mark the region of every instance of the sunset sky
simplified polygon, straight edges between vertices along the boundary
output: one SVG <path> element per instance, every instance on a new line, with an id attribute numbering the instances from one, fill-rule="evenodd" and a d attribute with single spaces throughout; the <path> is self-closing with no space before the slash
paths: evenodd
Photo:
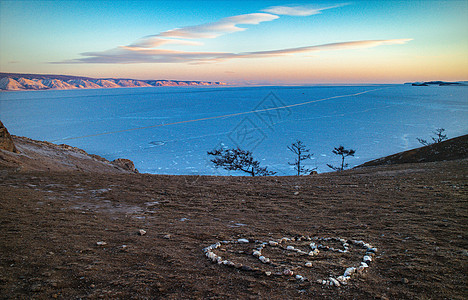
<path id="1" fill-rule="evenodd" d="M 430 1 L 351 1 L 347 2 L 325 1 L 99 1 L 14 1 L 0 0 L 0 72 L 79 75 L 83 76 L 146 79 L 200 80 L 223 81 L 235 84 L 305 84 L 328 83 L 401 83 L 409 81 L 438 80 L 468 80 L 468 0 Z"/>

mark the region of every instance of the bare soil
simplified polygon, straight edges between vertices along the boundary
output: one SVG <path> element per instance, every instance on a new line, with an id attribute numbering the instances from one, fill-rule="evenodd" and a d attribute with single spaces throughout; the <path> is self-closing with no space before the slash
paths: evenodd
<path id="1" fill-rule="evenodd" d="M 5 299 L 74 299 L 78 298 L 133 299 L 237 298 L 274 299 L 304 298 L 333 299 L 468 299 L 468 251 L 468 159 L 450 161 L 371 167 L 339 172 L 300 177 L 254 177 L 167 176 L 140 174 L 115 174 L 73 171 L 53 172 L 26 171 L 8 167 L 0 167 L 0 298 Z M 353 254 L 334 255 L 324 252 L 313 260 L 313 267 L 307 270 L 311 280 L 302 282 L 288 276 L 272 276 L 215 264 L 209 261 L 201 249 L 219 241 L 243 239 L 266 241 L 303 235 L 363 240 L 379 249 L 366 273 L 352 278 L 346 286 L 334 287 L 320 285 L 314 280 L 344 272 L 346 267 L 357 262 Z M 240 256 L 240 245 L 227 250 L 226 256 L 262 268 L 268 268 L 249 256 Z M 284 254 L 270 251 L 265 253 L 277 259 Z M 294 257 L 286 255 L 284 259 L 295 265 Z M 140 229 L 146 230 L 145 236 L 137 234 Z"/>

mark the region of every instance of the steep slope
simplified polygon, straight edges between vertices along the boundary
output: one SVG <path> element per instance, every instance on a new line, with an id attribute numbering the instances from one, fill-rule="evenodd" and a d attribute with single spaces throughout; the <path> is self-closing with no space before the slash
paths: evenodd
<path id="1" fill-rule="evenodd" d="M 10 78 L 5 77 L 0 79 L 0 89 L 5 90 L 21 90 L 26 88 L 23 86 L 15 80 L 11 78 Z"/>
<path id="2" fill-rule="evenodd" d="M 42 78 L 41 83 L 49 88 L 54 89 L 75 89 L 76 87 L 64 81 L 56 79 L 43 79 Z"/>
<path id="3" fill-rule="evenodd" d="M 19 84 L 20 84 L 26 89 L 33 90 L 37 90 L 48 89 L 48 87 L 42 84 L 42 83 L 39 79 L 35 79 L 29 80 L 31 79 L 19 78 L 21 79 L 17 80 Z"/>

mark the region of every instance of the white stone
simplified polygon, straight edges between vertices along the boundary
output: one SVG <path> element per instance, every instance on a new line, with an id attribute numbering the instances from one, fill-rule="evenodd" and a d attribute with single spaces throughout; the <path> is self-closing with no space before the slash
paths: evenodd
<path id="1" fill-rule="evenodd" d="M 296 275 L 295 277 L 296 279 L 301 281 L 305 281 L 305 278 L 304 277 L 300 275 Z"/>
<path id="2" fill-rule="evenodd" d="M 278 242 L 274 241 L 269 241 L 269 245 L 272 246 L 277 246 L 278 244 Z"/>
<path id="3" fill-rule="evenodd" d="M 257 257 L 261 256 L 261 252 L 256 250 L 254 251 L 253 251 L 252 255 L 253 253 L 253 256 Z"/>
<path id="4" fill-rule="evenodd" d="M 262 263 L 266 263 L 265 264 L 270 262 L 270 259 L 263 256 L 260 256 L 259 259 Z"/>
<path id="5" fill-rule="evenodd" d="M 340 285 L 339 281 L 332 277 L 330 277 L 329 280 L 332 284 L 333 285 L 339 287 Z"/>
<path id="6" fill-rule="evenodd" d="M 354 267 L 350 267 L 346 269 L 344 273 L 345 278 L 346 277 L 351 275 L 356 272 L 356 268 Z"/>
<path id="7" fill-rule="evenodd" d="M 287 246 L 286 249 L 289 250 L 294 250 L 296 249 L 292 246 Z"/>
<path id="8" fill-rule="evenodd" d="M 372 257 L 368 255 L 367 255 L 363 257 L 363 261 L 367 263 L 367 262 L 371 262 L 372 261 Z"/>
<path id="9" fill-rule="evenodd" d="M 348 278 L 350 277 L 346 277 L 341 275 L 342 276 L 337 277 L 337 280 L 342 284 L 346 284 L 347 282 L 347 278 Z"/>
<path id="10" fill-rule="evenodd" d="M 244 238 L 240 238 L 242 239 L 238 239 L 238 243 L 249 243 L 249 240 L 248 240 Z"/>

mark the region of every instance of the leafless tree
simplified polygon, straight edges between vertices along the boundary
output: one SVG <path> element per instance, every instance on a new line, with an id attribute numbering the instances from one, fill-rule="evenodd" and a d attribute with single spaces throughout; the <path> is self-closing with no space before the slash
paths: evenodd
<path id="1" fill-rule="evenodd" d="M 221 167 L 227 170 L 237 170 L 242 171 L 251 175 L 252 176 L 268 176 L 276 174 L 276 172 L 268 171 L 267 167 L 260 167 L 260 163 L 253 159 L 252 152 L 243 150 L 238 147 L 234 149 L 226 149 L 221 147 L 207 152 L 209 155 L 216 157 L 211 160 L 216 168 Z"/>
<path id="2" fill-rule="evenodd" d="M 315 170 L 317 168 L 311 169 L 309 169 L 305 167 L 302 163 L 304 161 L 310 159 L 313 155 L 313 153 L 309 153 L 311 149 L 307 149 L 305 145 L 299 140 L 296 141 L 289 146 L 287 148 L 296 155 L 294 162 L 288 162 L 288 164 L 294 166 L 294 168 L 297 172 L 297 176 L 299 176 L 303 174 L 309 173 Z"/>
<path id="3" fill-rule="evenodd" d="M 436 136 L 431 137 L 431 138 L 433 142 L 429 142 L 426 140 L 419 138 L 416 139 L 423 145 L 426 146 L 442 142 L 442 141 L 447 140 L 447 136 L 444 133 L 445 129 L 441 128 L 438 128 L 432 133 Z"/>
<path id="4" fill-rule="evenodd" d="M 341 156 L 341 166 L 337 167 L 329 164 L 327 164 L 327 166 L 336 171 L 341 171 L 349 165 L 344 163 L 346 157 L 350 156 L 354 156 L 354 155 L 356 151 L 352 149 L 345 149 L 343 145 L 342 147 L 341 144 L 339 147 L 335 147 L 333 151 L 332 152 L 337 155 Z"/>

